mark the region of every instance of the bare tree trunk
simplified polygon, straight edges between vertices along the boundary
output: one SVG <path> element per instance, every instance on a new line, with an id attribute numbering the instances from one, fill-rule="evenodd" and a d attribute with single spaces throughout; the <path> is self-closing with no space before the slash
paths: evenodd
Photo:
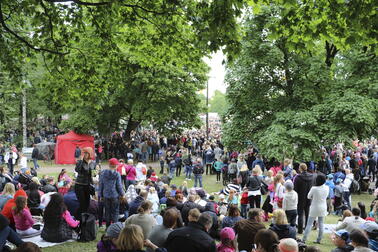
<path id="1" fill-rule="evenodd" d="M 22 118 L 23 136 L 23 147 L 27 147 L 27 133 L 26 116 L 26 88 L 23 88 L 22 91 Z"/>

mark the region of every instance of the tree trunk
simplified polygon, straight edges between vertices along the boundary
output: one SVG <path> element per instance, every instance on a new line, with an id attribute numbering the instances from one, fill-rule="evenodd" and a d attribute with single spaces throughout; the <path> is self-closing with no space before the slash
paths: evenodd
<path id="1" fill-rule="evenodd" d="M 127 127 L 124 134 L 124 138 L 126 142 L 130 141 L 131 137 L 131 132 L 137 128 L 140 124 L 140 122 L 138 121 L 134 121 L 132 117 L 132 115 L 130 115 L 127 125 Z"/>

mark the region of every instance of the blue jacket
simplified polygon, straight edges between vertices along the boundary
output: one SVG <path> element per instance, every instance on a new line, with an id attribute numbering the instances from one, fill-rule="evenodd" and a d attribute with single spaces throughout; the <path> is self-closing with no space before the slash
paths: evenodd
<path id="1" fill-rule="evenodd" d="M 369 239 L 369 248 L 373 250 L 374 251 L 378 251 L 378 242 L 377 240 Z"/>
<path id="2" fill-rule="evenodd" d="M 334 193 L 335 185 L 333 181 L 334 180 L 327 180 L 325 184 L 329 187 L 329 191 L 328 198 L 333 199 L 334 197 Z"/>
<path id="3" fill-rule="evenodd" d="M 71 190 L 66 194 L 64 196 L 64 202 L 67 207 L 67 209 L 70 213 L 72 216 L 76 216 L 77 209 L 78 209 L 80 204 L 77 198 L 75 191 Z"/>
<path id="4" fill-rule="evenodd" d="M 253 161 L 252 165 L 252 169 L 257 165 L 259 165 L 263 172 L 265 170 L 265 166 L 263 161 L 260 159 L 255 159 L 257 160 Z"/>
<path id="5" fill-rule="evenodd" d="M 341 180 L 344 181 L 346 176 L 345 174 L 339 171 L 340 172 L 336 172 L 334 175 L 333 180 L 335 184 L 337 180 L 339 178 L 343 179 Z"/>
<path id="6" fill-rule="evenodd" d="M 122 186 L 121 177 L 119 173 L 117 171 L 113 170 L 105 170 L 100 173 L 99 191 L 99 197 L 102 198 L 117 198 L 124 195 L 125 193 Z"/>

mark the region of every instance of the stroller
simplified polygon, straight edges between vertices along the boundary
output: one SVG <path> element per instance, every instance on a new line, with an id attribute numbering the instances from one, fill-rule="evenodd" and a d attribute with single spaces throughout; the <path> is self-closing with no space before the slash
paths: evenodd
<path id="1" fill-rule="evenodd" d="M 366 176 L 362 177 L 359 181 L 360 187 L 360 191 L 363 192 L 367 192 L 369 190 L 370 184 L 370 177 Z"/>

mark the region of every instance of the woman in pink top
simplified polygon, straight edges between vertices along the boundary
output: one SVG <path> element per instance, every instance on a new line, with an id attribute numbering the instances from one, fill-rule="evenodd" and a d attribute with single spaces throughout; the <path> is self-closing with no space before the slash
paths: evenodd
<path id="1" fill-rule="evenodd" d="M 126 181 L 126 191 L 130 185 L 133 184 L 133 185 L 135 184 L 136 176 L 136 169 L 133 164 L 133 160 L 131 159 L 129 159 L 126 166 L 126 176 L 127 174 Z"/>
<path id="2" fill-rule="evenodd" d="M 16 230 L 18 234 L 22 237 L 30 237 L 38 235 L 41 233 L 41 230 L 34 229 L 33 226 L 35 222 L 32 218 L 30 211 L 26 206 L 27 205 L 27 201 L 26 197 L 20 196 L 15 199 L 16 206 L 12 209 L 12 213 L 15 223 Z"/>

